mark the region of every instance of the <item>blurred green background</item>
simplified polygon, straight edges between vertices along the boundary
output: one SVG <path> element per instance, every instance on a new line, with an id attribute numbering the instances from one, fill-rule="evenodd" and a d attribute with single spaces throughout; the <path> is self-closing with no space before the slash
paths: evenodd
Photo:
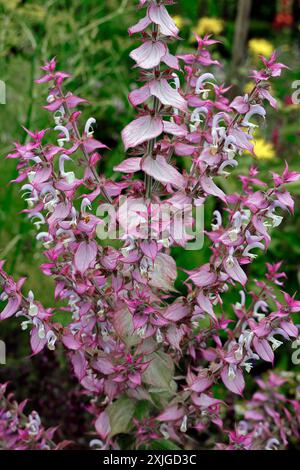
<path id="1" fill-rule="evenodd" d="M 15 140 L 26 142 L 26 134 L 20 126 L 24 125 L 31 130 L 49 127 L 49 114 L 40 107 L 45 104 L 47 88 L 33 82 L 40 74 L 39 67 L 49 58 L 56 56 L 60 68 L 73 74 L 68 86 L 73 92 L 88 99 L 90 105 L 83 108 L 83 121 L 93 115 L 97 120 L 96 136 L 112 148 L 105 156 L 100 171 L 111 175 L 113 166 L 125 157 L 119 133 L 135 114 L 127 102 L 128 91 L 137 85 L 138 74 L 128 56 L 131 49 L 137 44 L 136 39 L 128 37 L 127 28 L 141 17 L 136 0 L 64 0 L 0 0 L 0 79 L 6 83 L 7 103 L 0 106 L 1 140 L 0 183 L 0 258 L 7 258 L 7 270 L 17 276 L 28 276 L 28 285 L 46 306 L 51 306 L 53 299 L 49 292 L 52 287 L 49 279 L 40 274 L 38 266 L 43 262 L 32 225 L 20 211 L 25 207 L 18 186 L 8 184 L 16 175 L 16 162 L 4 159 Z M 279 112 L 268 109 L 269 118 L 257 135 L 256 153 L 258 157 L 255 162 L 267 182 L 271 171 L 281 171 L 286 159 L 292 169 L 298 169 L 300 121 L 299 114 L 300 106 L 291 103 L 292 83 L 300 77 L 299 27 L 300 0 L 281 0 L 270 2 L 252 1 L 245 47 L 241 45 L 242 59 L 235 65 L 234 39 L 238 6 L 243 0 L 180 0 L 170 10 L 181 31 L 182 40 L 172 47 L 177 53 L 194 48 L 193 34 L 213 33 L 223 44 L 215 46 L 215 55 L 225 66 L 216 72 L 220 82 L 235 82 L 234 93 L 246 91 L 252 86 L 247 73 L 258 65 L 258 54 L 270 55 L 274 47 L 280 51 L 280 59 L 290 67 L 279 80 L 273 81 L 273 93 L 279 100 Z M 282 260 L 289 277 L 288 289 L 291 293 L 299 288 L 300 277 L 299 208 L 300 184 L 292 188 L 296 198 L 296 208 L 294 217 L 286 217 L 284 223 L 273 231 L 273 240 L 267 257 L 261 255 L 251 269 L 253 277 L 263 277 L 265 261 Z M 197 252 L 174 251 L 179 266 L 191 269 L 206 259 L 209 250 L 205 247 Z M 227 191 L 239 191 L 240 185 L 235 175 L 246 172 L 253 159 L 245 154 L 240 160 L 240 167 L 228 180 L 222 183 Z M 208 224 L 213 206 L 212 200 L 206 207 Z"/>

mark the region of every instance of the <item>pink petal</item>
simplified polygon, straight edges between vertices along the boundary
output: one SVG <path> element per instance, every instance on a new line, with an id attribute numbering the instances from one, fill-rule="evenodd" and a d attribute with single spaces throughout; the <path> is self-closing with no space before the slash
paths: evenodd
<path id="1" fill-rule="evenodd" d="M 93 364 L 93 368 L 102 373 L 106 375 L 110 375 L 110 374 L 114 373 L 115 370 L 113 365 L 111 361 L 109 359 L 102 357 L 104 358 L 99 357 Z"/>
<path id="2" fill-rule="evenodd" d="M 67 97 L 66 96 L 65 100 L 69 108 L 74 108 L 79 104 L 86 102 L 87 100 L 84 99 L 74 95 L 71 95 Z"/>
<path id="3" fill-rule="evenodd" d="M 298 335 L 298 328 L 291 322 L 285 321 L 281 321 L 280 326 L 290 337 L 297 337 Z"/>
<path id="4" fill-rule="evenodd" d="M 80 349 L 81 345 L 81 343 L 77 340 L 75 338 L 72 334 L 68 334 L 63 336 L 62 339 L 63 344 L 69 349 L 72 350 L 76 350 Z"/>
<path id="5" fill-rule="evenodd" d="M 50 228 L 58 221 L 61 221 L 67 218 L 70 213 L 71 209 L 71 204 L 69 203 L 62 202 L 58 204 L 57 205 L 54 211 L 49 218 L 48 221 Z"/>
<path id="6" fill-rule="evenodd" d="M 226 203 L 226 196 L 224 192 L 219 188 L 218 188 L 210 177 L 206 176 L 202 176 L 200 179 L 201 184 L 203 189 L 207 194 L 216 196 Z"/>
<path id="7" fill-rule="evenodd" d="M 276 194 L 278 201 L 285 206 L 292 212 L 294 211 L 294 201 L 289 192 L 287 191 L 282 192 L 282 193 L 278 191 Z"/>
<path id="8" fill-rule="evenodd" d="M 21 304 L 21 296 L 19 295 L 14 296 L 16 297 L 12 297 L 8 299 L 8 303 L 7 304 L 3 310 L 0 315 L 0 320 L 3 320 L 10 317 L 15 314 L 18 310 Z"/>
<path id="9" fill-rule="evenodd" d="M 260 421 L 264 421 L 265 417 L 263 413 L 260 412 L 255 410 L 247 410 L 244 416 L 247 421 L 249 420 Z"/>
<path id="10" fill-rule="evenodd" d="M 167 49 L 164 43 L 160 41 L 154 41 L 148 40 L 139 47 L 130 53 L 130 57 L 135 60 L 138 66 L 145 69 L 151 69 L 159 65 L 163 56 L 166 54 Z"/>
<path id="11" fill-rule="evenodd" d="M 74 263 L 76 268 L 81 274 L 85 273 L 88 268 L 95 263 L 96 258 L 97 254 L 97 246 L 96 242 L 92 241 L 93 242 L 86 242 L 84 241 L 79 244 L 74 257 Z"/>
<path id="12" fill-rule="evenodd" d="M 191 279 L 197 287 L 204 287 L 208 286 L 212 284 L 216 281 L 217 277 L 217 276 L 214 272 L 210 272 L 210 265 L 206 264 L 195 270 L 187 272 L 190 274 L 189 279 Z"/>
<path id="13" fill-rule="evenodd" d="M 32 181 L 33 184 L 39 184 L 48 180 L 52 172 L 52 168 L 50 167 L 44 167 L 44 168 L 36 172 L 36 173 Z"/>
<path id="14" fill-rule="evenodd" d="M 237 145 L 242 149 L 248 150 L 251 154 L 253 151 L 254 145 L 252 144 L 250 140 L 250 136 L 245 133 L 245 132 L 241 130 L 236 128 L 232 128 L 229 133 L 231 135 L 235 137 Z"/>
<path id="15" fill-rule="evenodd" d="M 167 329 L 166 336 L 166 337 L 170 346 L 180 351 L 181 351 L 180 344 L 185 334 L 184 330 L 180 327 L 178 328 L 173 324 Z"/>
<path id="16" fill-rule="evenodd" d="M 224 403 L 220 400 L 214 398 L 204 393 L 201 393 L 200 397 L 194 396 L 192 398 L 194 404 L 200 407 L 206 408 Z"/>
<path id="17" fill-rule="evenodd" d="M 107 441 L 106 440 L 111 430 L 110 424 L 109 417 L 106 411 L 103 411 L 96 420 L 95 425 L 96 430 L 103 441 Z"/>
<path id="18" fill-rule="evenodd" d="M 72 364 L 75 376 L 77 377 L 80 382 L 86 374 L 86 370 L 88 365 L 86 360 L 82 351 L 77 351 L 76 353 L 72 354 L 71 359 Z"/>
<path id="19" fill-rule="evenodd" d="M 142 241 L 140 245 L 141 249 L 143 253 L 154 261 L 156 257 L 158 250 L 156 241 L 152 240 L 150 241 Z"/>
<path id="20" fill-rule="evenodd" d="M 43 76 L 38 79 L 35 80 L 35 83 L 40 84 L 46 83 L 53 80 L 53 75 L 51 74 L 47 74 Z"/>
<path id="21" fill-rule="evenodd" d="M 239 96 L 238 96 L 231 102 L 230 107 L 237 111 L 238 113 L 242 114 L 246 114 L 250 109 L 250 105 L 247 101 L 246 103 L 245 97 Z"/>
<path id="22" fill-rule="evenodd" d="M 216 316 L 213 310 L 212 305 L 210 301 L 203 293 L 204 292 L 200 292 L 197 297 L 197 302 L 200 307 L 203 311 L 207 313 L 215 320 L 217 320 Z"/>
<path id="23" fill-rule="evenodd" d="M 128 29 L 128 32 L 130 36 L 133 34 L 141 32 L 145 30 L 151 23 L 151 21 L 147 15 L 146 17 L 142 18 L 138 23 Z"/>
<path id="24" fill-rule="evenodd" d="M 39 329 L 36 327 L 31 330 L 31 332 L 30 343 L 32 351 L 34 355 L 39 353 L 44 348 L 47 343 L 47 339 L 46 338 L 42 338 L 42 340 L 39 336 Z"/>
<path id="25" fill-rule="evenodd" d="M 165 319 L 176 322 L 182 319 L 188 315 L 190 311 L 190 309 L 188 305 L 184 305 L 181 301 L 177 301 L 172 304 L 166 308 L 165 312 L 162 314 Z"/>
<path id="26" fill-rule="evenodd" d="M 91 153 L 98 149 L 99 149 L 107 148 L 107 146 L 101 142 L 97 140 L 92 138 L 87 138 L 89 139 L 84 140 L 83 143 L 85 149 L 87 153 Z"/>
<path id="27" fill-rule="evenodd" d="M 149 86 L 148 84 L 147 84 L 143 86 L 137 89 L 136 89 L 129 93 L 128 98 L 130 102 L 133 106 L 137 106 L 143 103 L 151 96 Z"/>
<path id="28" fill-rule="evenodd" d="M 233 258 L 233 266 L 228 267 L 228 265 L 225 260 L 224 266 L 225 270 L 230 277 L 243 285 L 245 285 L 247 281 L 247 277 L 245 273 L 241 267 L 240 266 L 236 258 Z"/>
<path id="29" fill-rule="evenodd" d="M 176 155 L 181 156 L 190 156 L 194 153 L 195 149 L 195 147 L 191 145 L 182 143 L 181 144 L 180 142 L 175 144 L 175 151 Z"/>
<path id="30" fill-rule="evenodd" d="M 164 411 L 161 414 L 160 413 L 156 419 L 159 421 L 176 421 L 180 419 L 184 416 L 184 412 L 183 409 L 179 409 L 177 405 L 172 405 L 174 406 L 169 407 Z"/>
<path id="31" fill-rule="evenodd" d="M 268 90 L 263 88 L 264 87 L 260 87 L 259 90 L 259 94 L 265 98 L 275 110 L 276 108 L 277 110 L 278 106 L 276 99 L 270 94 Z"/>
<path id="32" fill-rule="evenodd" d="M 149 283 L 151 286 L 159 288 L 163 290 L 173 290 L 173 286 L 175 281 L 177 277 L 177 268 L 176 263 L 173 258 L 169 255 L 165 253 L 159 253 L 155 259 L 154 268 L 151 279 Z"/>
<path id="33" fill-rule="evenodd" d="M 223 382 L 227 389 L 236 394 L 241 395 L 242 395 L 245 385 L 245 383 L 242 371 L 238 368 L 237 367 L 236 374 L 236 375 L 234 379 L 229 379 L 228 376 L 228 366 L 227 366 L 222 370 L 221 375 L 221 377 Z"/>
<path id="34" fill-rule="evenodd" d="M 156 5 L 152 3 L 148 11 L 149 17 L 153 23 L 159 25 L 160 33 L 166 36 L 170 36 L 177 37 L 179 31 L 175 23 L 169 14 L 167 10 L 164 5 Z"/>
<path id="35" fill-rule="evenodd" d="M 114 171 L 117 171 L 127 173 L 133 173 L 140 170 L 141 168 L 141 164 L 142 158 L 138 157 L 134 157 L 132 158 L 126 159 L 121 163 L 118 165 L 114 167 Z"/>
<path id="36" fill-rule="evenodd" d="M 139 386 L 141 385 L 141 376 L 139 372 L 135 372 L 135 373 L 128 374 L 128 377 L 129 379 L 134 385 Z"/>
<path id="37" fill-rule="evenodd" d="M 159 99 L 161 103 L 167 106 L 171 106 L 175 108 L 179 109 L 185 112 L 187 109 L 187 104 L 186 100 L 182 97 L 178 91 L 171 87 L 166 79 L 162 79 L 160 80 L 153 80 L 150 84 L 150 90 L 151 94 Z"/>
<path id="38" fill-rule="evenodd" d="M 51 112 L 53 112 L 57 110 L 61 107 L 63 103 L 63 99 L 57 99 L 55 100 L 49 104 L 43 107 L 46 109 Z"/>
<path id="39" fill-rule="evenodd" d="M 184 126 L 180 126 L 174 123 L 167 121 L 163 121 L 164 131 L 165 132 L 173 135 L 179 137 L 183 137 L 187 136 L 188 132 L 186 128 Z"/>
<path id="40" fill-rule="evenodd" d="M 254 348 L 259 356 L 265 361 L 273 363 L 274 359 L 274 353 L 270 345 L 266 339 L 261 339 L 255 336 L 253 340 L 253 344 Z"/>
<path id="41" fill-rule="evenodd" d="M 211 386 L 213 382 L 213 380 L 204 375 L 202 377 L 201 375 L 197 377 L 190 387 L 191 390 L 195 392 L 200 393 L 202 392 Z"/>

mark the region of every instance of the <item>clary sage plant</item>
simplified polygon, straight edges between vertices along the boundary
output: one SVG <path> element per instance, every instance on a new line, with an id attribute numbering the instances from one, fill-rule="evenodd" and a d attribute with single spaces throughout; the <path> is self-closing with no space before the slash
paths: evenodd
<path id="1" fill-rule="evenodd" d="M 64 307 L 45 308 L 24 285 L 25 279 L 15 280 L 5 272 L 1 261 L 2 310 L 1 321 L 13 316 L 20 318 L 22 330 L 28 330 L 33 354 L 62 347 L 75 375 L 89 399 L 95 437 L 89 444 L 95 449 L 152 448 L 153 443 L 164 448 L 265 449 L 287 448 L 293 436 L 299 437 L 300 404 L 295 397 L 288 399 L 279 391 L 287 379 L 272 371 L 265 380 L 256 377 L 259 388 L 251 400 L 245 400 L 247 378 L 263 360 L 271 369 L 276 361 L 276 351 L 286 341 L 298 342 L 298 329 L 293 320 L 294 313 L 300 311 L 300 302 L 284 291 L 285 274 L 280 264 L 267 264 L 264 279 L 256 280 L 254 289 L 249 287 L 249 265 L 270 245 L 272 228 L 279 226 L 284 215 L 293 212 L 294 202 L 286 186 L 300 179 L 300 173 L 290 172 L 286 164 L 282 174 L 273 174 L 268 183 L 261 180 L 256 166 L 251 166 L 247 175 L 231 176 L 240 179 L 240 193 L 225 194 L 221 181 L 230 177 L 245 152 L 253 153 L 253 131 L 265 117 L 269 106 L 276 108 L 276 100 L 270 93 L 270 84 L 286 67 L 278 61 L 275 51 L 269 58 L 261 57 L 261 69 L 251 71 L 253 91 L 230 101 L 226 96 L 229 87 L 219 82 L 213 72 L 221 64 L 211 56 L 210 47 L 217 42 L 208 36 L 198 37 L 195 52 L 176 56 L 170 52 L 169 44 L 179 39 L 179 30 L 166 9 L 171 0 L 140 0 L 142 19 L 128 31 L 140 38 L 141 44 L 131 52 L 135 74 L 139 72 L 140 86 L 129 93 L 129 101 L 136 111 L 136 118 L 124 128 L 122 135 L 126 155 L 115 169 L 115 176 L 112 180 L 99 173 L 99 163 L 107 146 L 95 138 L 93 116 L 82 126 L 79 108 L 86 101 L 67 89 L 68 73 L 58 71 L 55 58 L 42 67 L 44 73 L 37 83 L 49 86 L 46 108 L 53 121 L 50 128 L 33 132 L 25 129 L 30 138 L 24 146 L 18 143 L 7 157 L 17 159 L 18 178 L 27 207 L 24 211 L 32 220 L 46 260 L 41 267 L 42 275 L 51 276 L 55 283 L 54 300 Z M 197 234 L 192 232 L 195 210 L 212 197 L 216 199 L 216 209 L 211 215 L 210 228 L 203 231 L 212 252 L 204 264 L 188 272 L 180 293 L 175 285 L 178 269 L 171 250 L 175 246 L 185 248 Z M 10 414 L 0 410 L 1 446 L 11 446 L 9 433 L 2 431 L 3 426 L 15 426 L 13 446 L 27 448 L 34 442 L 51 449 L 52 435 L 40 428 L 40 419 L 34 415 L 23 433 L 22 421 L 15 418 L 22 408 Z M 236 293 L 236 303 L 229 308 L 225 298 L 231 290 Z M 63 311 L 65 319 L 62 324 L 55 315 L 58 310 Z M 103 244 L 100 236 L 105 226 L 108 240 Z M 231 422 L 237 408 L 241 410 Z"/>

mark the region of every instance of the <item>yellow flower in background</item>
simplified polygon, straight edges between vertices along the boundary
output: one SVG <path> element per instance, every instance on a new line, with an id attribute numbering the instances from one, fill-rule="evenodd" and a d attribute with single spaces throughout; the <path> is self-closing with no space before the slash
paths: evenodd
<path id="1" fill-rule="evenodd" d="M 254 140 L 254 151 L 257 158 L 263 160 L 269 160 L 275 158 L 275 150 L 273 144 L 269 142 L 262 138 L 259 138 Z"/>
<path id="2" fill-rule="evenodd" d="M 180 15 L 176 15 L 172 17 L 173 20 L 178 28 L 181 29 L 184 25 L 184 20 Z"/>
<path id="3" fill-rule="evenodd" d="M 202 17 L 198 22 L 195 29 L 195 33 L 196 33 L 201 36 L 211 33 L 212 34 L 218 35 L 223 31 L 224 27 L 224 22 L 222 19 L 218 18 Z"/>
<path id="4" fill-rule="evenodd" d="M 251 54 L 255 56 L 258 55 L 262 55 L 268 58 L 270 57 L 274 49 L 273 45 L 270 41 L 263 39 L 258 38 L 254 38 L 250 40 L 248 44 L 249 48 Z"/>

